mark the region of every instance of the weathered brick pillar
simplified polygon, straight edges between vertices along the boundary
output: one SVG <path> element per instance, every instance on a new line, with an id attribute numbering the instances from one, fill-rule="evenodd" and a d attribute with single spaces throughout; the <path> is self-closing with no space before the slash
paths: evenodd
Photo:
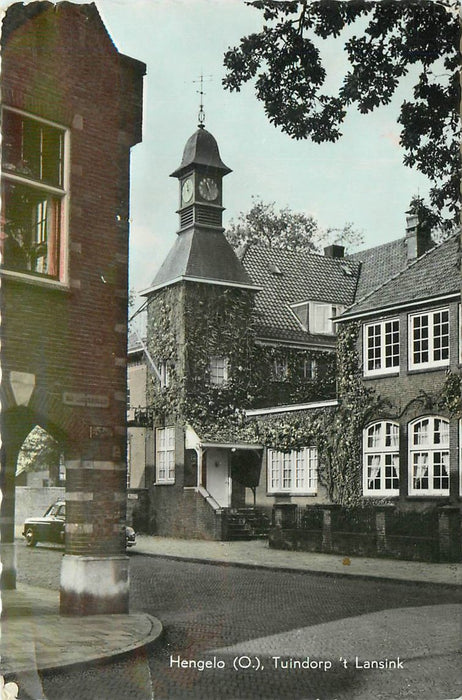
<path id="1" fill-rule="evenodd" d="M 129 605 L 129 575 L 128 558 L 125 553 L 125 534 L 126 462 L 111 459 L 75 458 L 66 460 L 66 548 L 61 571 L 60 606 L 61 613 L 74 615 L 91 614 L 127 613 Z"/>
<path id="2" fill-rule="evenodd" d="M 296 527 L 297 504 L 287 503 L 273 504 L 273 526 L 282 529 L 291 529 Z"/>
<path id="3" fill-rule="evenodd" d="M 376 542 L 377 554 L 385 554 L 387 551 L 387 532 L 386 528 L 387 520 L 387 513 L 390 513 L 394 506 L 390 504 L 376 506 L 375 520 L 376 524 Z"/>
<path id="4" fill-rule="evenodd" d="M 322 551 L 328 553 L 332 551 L 332 512 L 341 507 L 336 504 L 323 506 L 323 512 L 322 535 Z"/>
<path id="5" fill-rule="evenodd" d="M 461 558 L 461 533 L 460 529 L 461 519 L 461 515 L 459 507 L 455 506 L 443 506 L 439 509 L 438 516 L 438 534 L 439 556 L 439 561 L 459 561 Z"/>

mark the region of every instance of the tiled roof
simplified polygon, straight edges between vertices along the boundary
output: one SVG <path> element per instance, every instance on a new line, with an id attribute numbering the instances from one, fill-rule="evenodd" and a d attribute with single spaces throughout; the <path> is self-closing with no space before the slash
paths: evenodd
<path id="1" fill-rule="evenodd" d="M 404 304 L 461 292 L 461 275 L 459 254 L 460 250 L 460 239 L 457 233 L 430 250 L 412 263 L 405 269 L 397 272 L 389 279 L 349 308 L 344 317 L 378 309 L 382 309 L 399 304 Z"/>
<path id="2" fill-rule="evenodd" d="M 358 286 L 356 294 L 356 299 L 361 299 L 407 266 L 407 249 L 405 237 L 362 251 L 349 255 L 347 259 L 353 260 L 361 262 L 361 268 Z"/>
<path id="3" fill-rule="evenodd" d="M 312 335 L 304 331 L 289 309 L 289 305 L 309 301 L 318 301 L 348 306 L 353 303 L 359 268 L 359 263 L 355 261 L 335 258 L 329 258 L 319 254 L 295 252 L 267 248 L 256 244 L 245 249 L 241 257 L 243 265 L 255 284 L 263 288 L 256 295 L 256 309 L 258 316 L 257 331 L 260 338 L 307 343 L 323 346 L 336 343 L 334 337 L 323 335 Z"/>

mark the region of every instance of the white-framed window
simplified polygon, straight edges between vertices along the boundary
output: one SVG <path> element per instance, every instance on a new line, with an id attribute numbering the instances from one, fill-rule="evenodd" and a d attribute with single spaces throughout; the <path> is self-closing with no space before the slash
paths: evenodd
<path id="1" fill-rule="evenodd" d="M 391 421 L 378 421 L 365 428 L 363 435 L 363 495 L 374 496 L 386 495 L 388 496 L 399 495 L 399 424 Z"/>
<path id="2" fill-rule="evenodd" d="M 296 304 L 292 304 L 290 308 L 304 330 L 314 334 L 323 334 L 334 335 L 336 331 L 333 319 L 344 311 L 344 306 L 337 304 L 318 302 L 303 302 Z"/>
<path id="3" fill-rule="evenodd" d="M 413 314 L 409 316 L 409 368 L 414 369 L 444 366 L 449 365 L 449 309 L 445 308 L 420 314 Z"/>
<path id="4" fill-rule="evenodd" d="M 317 360 L 314 358 L 307 358 L 303 360 L 302 374 L 304 379 L 309 380 L 314 380 L 317 378 L 318 366 Z"/>
<path id="5" fill-rule="evenodd" d="M 169 367 L 167 361 L 162 361 L 159 366 L 160 378 L 160 384 L 162 388 L 168 388 L 170 384 L 170 372 Z"/>
<path id="6" fill-rule="evenodd" d="M 268 449 L 267 456 L 268 493 L 314 494 L 317 488 L 317 474 L 318 462 L 317 449 L 314 447 L 305 447 L 298 450 L 293 450 L 289 452 L 285 452 Z"/>
<path id="7" fill-rule="evenodd" d="M 0 240 L 3 270 L 55 280 L 63 281 L 65 276 L 64 264 L 65 256 L 65 229 L 68 189 L 66 160 L 69 136 L 68 130 L 57 124 L 12 108 L 4 107 L 2 113 L 2 208 Z"/>
<path id="8" fill-rule="evenodd" d="M 156 483 L 161 484 L 173 484 L 175 480 L 175 431 L 174 427 L 156 428 Z"/>
<path id="9" fill-rule="evenodd" d="M 284 356 L 280 358 L 276 358 L 273 360 L 271 369 L 272 371 L 272 379 L 275 381 L 283 381 L 287 379 L 288 375 L 288 360 Z"/>
<path id="10" fill-rule="evenodd" d="M 220 385 L 224 384 L 228 381 L 229 377 L 229 363 L 228 358 L 221 356 L 211 356 L 209 363 L 209 371 L 210 383 L 216 385 Z"/>
<path id="11" fill-rule="evenodd" d="M 434 416 L 430 416 L 413 421 L 409 425 L 409 495 L 439 495 L 444 496 L 449 495 L 449 421 L 443 418 Z"/>
<path id="12" fill-rule="evenodd" d="M 364 375 L 369 375 L 399 372 L 400 335 L 399 328 L 399 319 L 391 319 L 387 320 L 365 324 L 363 328 L 364 368 Z"/>

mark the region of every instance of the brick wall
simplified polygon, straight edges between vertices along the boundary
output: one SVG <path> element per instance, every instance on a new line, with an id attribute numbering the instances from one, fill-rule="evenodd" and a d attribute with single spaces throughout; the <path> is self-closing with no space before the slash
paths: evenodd
<path id="1" fill-rule="evenodd" d="M 380 414 L 371 418 L 370 423 L 385 417 L 400 423 L 400 493 L 399 499 L 402 508 L 426 508 L 431 502 L 441 504 L 447 501 L 453 503 L 460 502 L 459 489 L 460 457 L 459 436 L 459 422 L 457 418 L 451 418 L 447 409 L 441 405 L 441 395 L 448 371 L 460 373 L 461 367 L 459 360 L 459 301 L 453 301 L 449 303 L 441 303 L 434 307 L 426 306 L 418 310 L 422 312 L 434 309 L 449 308 L 450 334 L 450 361 L 447 367 L 418 370 L 410 370 L 408 361 L 409 347 L 409 338 L 408 311 L 391 314 L 388 318 L 400 318 L 400 369 L 396 374 L 373 377 L 363 377 L 364 384 L 374 389 L 386 403 Z M 432 415 L 440 416 L 449 420 L 450 463 L 451 467 L 450 497 L 408 496 L 408 449 L 409 445 L 408 432 L 408 423 L 417 418 Z M 363 334 L 359 334 L 358 347 L 361 367 L 363 371 Z M 378 321 L 387 317 L 383 315 L 366 320 Z"/>
<path id="2" fill-rule="evenodd" d="M 67 491 L 91 493 L 98 502 L 94 509 L 91 501 L 68 503 L 68 521 L 75 523 L 92 522 L 92 536 L 68 533 L 66 540 L 68 552 L 78 554 L 99 546 L 103 555 L 123 550 L 123 539 L 114 538 L 114 525 L 125 517 L 126 391 L 126 328 L 127 310 L 129 169 L 130 147 L 140 140 L 143 64 L 118 53 L 101 21 L 95 6 L 66 3 L 33 3 L 25 7 L 19 3 L 8 9 L 2 35 L 2 96 L 4 105 L 53 122 L 66 129 L 65 169 L 69 185 L 64 207 L 66 214 L 60 245 L 61 274 L 58 281 L 28 274 L 4 273 L 2 280 L 2 360 L 4 408 L 15 410 L 15 403 L 6 382 L 11 371 L 33 374 L 36 387 L 24 412 L 24 431 L 28 422 L 40 424 L 65 444 L 66 460 L 75 462 L 67 475 Z M 120 465 L 110 472 L 109 465 Z"/>

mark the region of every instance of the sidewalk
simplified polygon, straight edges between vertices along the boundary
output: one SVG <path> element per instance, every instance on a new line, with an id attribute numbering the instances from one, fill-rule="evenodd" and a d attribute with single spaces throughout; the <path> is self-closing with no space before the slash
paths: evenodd
<path id="1" fill-rule="evenodd" d="M 83 617 L 59 616 L 59 592 L 18 583 L 17 590 L 5 590 L 1 592 L 2 616 L 0 627 L 0 675 L 5 675 L 70 666 L 122 655 L 153 642 L 162 634 L 162 626 L 159 620 L 147 614 L 141 613 L 122 615 L 94 615 Z"/>
<path id="2" fill-rule="evenodd" d="M 280 550 L 269 548 L 267 540 L 259 540 L 224 542 L 196 540 L 186 540 L 142 535 L 138 535 L 134 553 L 209 563 L 225 563 L 245 567 L 279 569 L 287 571 L 321 573 L 331 575 L 354 576 L 383 580 L 395 580 L 444 585 L 462 585 L 462 563 L 430 563 L 399 560 L 353 557 L 345 558 L 339 555 Z"/>

